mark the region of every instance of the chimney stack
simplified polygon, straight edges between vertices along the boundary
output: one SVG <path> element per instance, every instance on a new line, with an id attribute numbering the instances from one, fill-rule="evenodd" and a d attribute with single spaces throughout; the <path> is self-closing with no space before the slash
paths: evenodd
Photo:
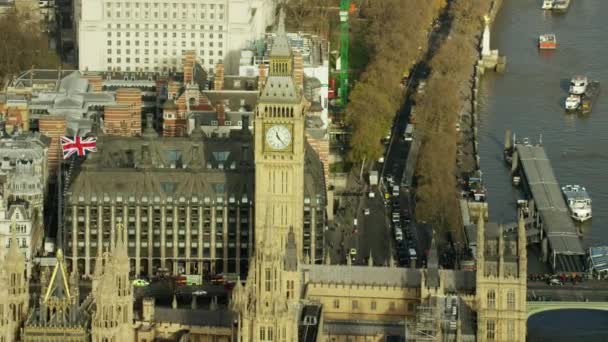
<path id="1" fill-rule="evenodd" d="M 195 61 L 195 52 L 193 51 L 186 51 L 183 56 L 182 58 L 183 68 L 184 78 L 184 82 L 185 84 L 189 84 L 194 81 L 193 80 L 193 73 Z"/>
<path id="2" fill-rule="evenodd" d="M 267 77 L 266 72 L 266 68 L 264 64 L 262 63 L 260 63 L 258 67 L 259 67 L 258 86 L 258 90 L 264 89 L 263 88 Z"/>
<path id="3" fill-rule="evenodd" d="M 215 69 L 214 88 L 216 90 L 222 90 L 224 85 L 224 65 L 220 63 L 215 65 Z"/>
<path id="4" fill-rule="evenodd" d="M 223 102 L 221 102 L 216 105 L 217 116 L 218 124 L 219 126 L 223 126 L 225 122 L 225 107 Z"/>

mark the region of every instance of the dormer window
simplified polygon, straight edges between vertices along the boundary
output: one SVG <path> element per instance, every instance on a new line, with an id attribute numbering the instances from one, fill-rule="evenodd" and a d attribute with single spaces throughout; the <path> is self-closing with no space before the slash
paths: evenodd
<path id="1" fill-rule="evenodd" d="M 217 126 L 218 125 L 218 121 L 216 120 L 212 120 L 211 123 L 212 126 Z"/>
<path id="2" fill-rule="evenodd" d="M 225 126 L 231 126 L 232 125 L 231 121 L 227 120 L 226 122 L 225 120 Z"/>

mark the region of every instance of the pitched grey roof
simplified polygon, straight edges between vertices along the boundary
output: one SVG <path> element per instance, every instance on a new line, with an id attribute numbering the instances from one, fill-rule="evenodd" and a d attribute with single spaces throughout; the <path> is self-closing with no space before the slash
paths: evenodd
<path id="1" fill-rule="evenodd" d="M 230 75 L 225 75 L 223 83 L 223 90 L 244 90 L 253 91 L 257 90 L 258 86 L 258 82 L 257 77 L 238 76 Z"/>
<path id="2" fill-rule="evenodd" d="M 60 82 L 60 90 L 69 94 L 83 93 L 87 91 L 89 84 L 88 80 L 83 78 L 82 77 L 79 71 L 75 71 L 68 76 L 63 78 Z"/>
<path id="3" fill-rule="evenodd" d="M 299 103 L 301 98 L 300 91 L 295 85 L 293 78 L 289 76 L 270 76 L 267 80 L 260 96 L 260 101 L 287 103 Z"/>
<path id="4" fill-rule="evenodd" d="M 288 37 L 284 34 L 279 33 L 274 39 L 272 43 L 272 46 L 270 50 L 270 57 L 286 57 L 291 56 L 291 49 Z"/>
<path id="5" fill-rule="evenodd" d="M 205 197 L 212 201 L 219 197 L 240 200 L 245 196 L 249 200 L 253 199 L 254 172 L 252 139 L 251 135 L 235 132 L 230 138 L 210 139 L 168 138 L 160 138 L 149 140 L 142 138 L 100 137 L 98 141 L 98 152 L 91 155 L 82 165 L 82 169 L 72 183 L 69 193 L 70 201 L 103 201 L 105 197 L 114 199 L 121 196 L 125 202 L 131 195 L 139 201 L 145 195 L 150 202 L 156 197 L 163 201 L 170 199 L 176 201 L 183 197 L 187 200 L 195 198 L 201 201 Z M 312 148 L 307 145 L 305 159 L 305 197 L 320 197 L 324 202 L 325 191 L 322 166 Z"/>
<path id="6" fill-rule="evenodd" d="M 421 275 L 419 269 L 387 267 L 351 266 L 337 265 L 303 265 L 303 272 L 308 273 L 310 283 L 339 284 L 343 283 L 357 285 L 384 285 L 408 288 L 420 287 L 421 281 Z"/>
<path id="7" fill-rule="evenodd" d="M 258 101 L 258 91 L 236 90 L 210 90 L 208 91 L 203 91 L 203 93 L 210 101 L 211 105 L 215 106 L 216 104 L 221 102 L 225 104 L 227 100 L 227 106 L 226 111 L 238 111 L 241 107 L 241 100 L 244 100 L 245 104 L 245 108 L 249 111 L 252 111 L 255 107 Z"/>

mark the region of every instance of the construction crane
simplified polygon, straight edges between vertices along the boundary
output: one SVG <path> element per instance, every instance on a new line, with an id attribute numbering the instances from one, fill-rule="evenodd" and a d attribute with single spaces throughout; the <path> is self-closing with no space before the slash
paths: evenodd
<path id="1" fill-rule="evenodd" d="M 350 0 L 341 0 L 340 5 L 340 59 L 339 82 L 339 103 L 342 107 L 346 106 L 348 98 L 349 58 L 349 12 L 353 11 Z"/>

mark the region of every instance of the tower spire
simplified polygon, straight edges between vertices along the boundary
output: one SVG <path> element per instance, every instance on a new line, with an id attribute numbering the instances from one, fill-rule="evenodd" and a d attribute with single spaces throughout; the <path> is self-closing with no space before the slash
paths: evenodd
<path id="1" fill-rule="evenodd" d="M 127 247 L 125 241 L 125 236 L 124 225 L 121 218 L 118 218 L 116 225 L 116 235 L 115 249 L 112 254 L 114 258 L 121 259 L 128 258 Z"/>
<path id="2" fill-rule="evenodd" d="M 7 265 L 11 265 L 14 267 L 18 265 L 22 265 L 25 261 L 25 258 L 19 250 L 18 241 L 16 234 L 17 230 L 17 226 L 15 221 L 13 218 L 11 225 L 11 237 L 10 244 L 8 252 L 6 256 L 6 261 Z"/>
<path id="3" fill-rule="evenodd" d="M 277 32 L 278 35 L 284 35 L 285 33 L 285 15 L 284 6 L 282 6 L 280 10 L 279 17 Z"/>
<path id="4" fill-rule="evenodd" d="M 504 251 L 505 247 L 504 240 L 504 229 L 502 224 L 500 224 L 498 230 L 498 242 L 499 264 L 499 276 L 502 278 L 504 275 Z"/>
<path id="5" fill-rule="evenodd" d="M 476 253 L 477 275 L 478 278 L 482 277 L 484 270 L 485 237 L 484 216 L 484 211 L 480 210 L 479 218 L 477 225 L 477 240 Z"/>
<path id="6" fill-rule="evenodd" d="M 518 252 L 519 272 L 519 276 L 525 281 L 527 274 L 527 241 L 525 223 L 523 212 L 522 210 L 519 211 L 518 228 Z"/>

